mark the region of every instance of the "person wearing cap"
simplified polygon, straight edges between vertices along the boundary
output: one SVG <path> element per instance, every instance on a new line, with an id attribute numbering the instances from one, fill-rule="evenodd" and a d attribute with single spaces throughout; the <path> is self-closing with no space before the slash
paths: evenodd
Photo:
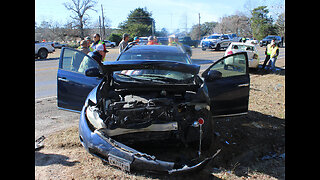
<path id="1" fill-rule="evenodd" d="M 271 47 L 270 47 L 268 52 L 270 55 L 270 59 L 268 65 L 270 68 L 270 70 L 275 71 L 275 65 L 277 58 L 279 54 L 279 49 L 275 42 L 275 41 L 274 39 L 271 43 Z"/>
<path id="2" fill-rule="evenodd" d="M 88 37 L 85 37 L 85 39 L 87 42 L 88 47 L 91 52 L 95 50 L 90 46 L 91 42 L 91 40 L 90 36 L 86 36 Z"/>
<path id="3" fill-rule="evenodd" d="M 138 45 L 140 40 L 138 36 L 135 36 L 133 42 L 135 42 L 136 45 Z"/>
<path id="4" fill-rule="evenodd" d="M 87 41 L 86 40 L 82 40 L 80 43 L 80 47 L 77 49 L 86 54 L 87 54 L 91 51 L 90 50 L 88 47 Z"/>
<path id="5" fill-rule="evenodd" d="M 110 51 L 106 50 L 104 45 L 103 44 L 99 44 L 95 47 L 97 48 L 92 52 L 92 55 L 89 54 L 91 53 L 87 54 L 93 58 L 98 61 L 103 62 L 105 57 L 106 53 Z"/>
<path id="6" fill-rule="evenodd" d="M 148 41 L 147 45 L 158 45 L 157 41 L 156 43 L 153 36 L 149 36 L 148 39 Z"/>
<path id="7" fill-rule="evenodd" d="M 122 40 L 119 44 L 119 53 L 121 53 L 124 48 L 125 50 L 125 48 L 128 44 L 129 38 L 129 34 L 125 33 L 124 32 L 122 39 Z"/>
<path id="8" fill-rule="evenodd" d="M 262 66 L 262 69 L 264 69 L 268 61 L 269 61 L 268 66 L 270 69 L 271 70 L 275 70 L 275 63 L 277 59 L 277 57 L 279 54 L 279 49 L 277 45 L 276 47 L 275 40 L 273 39 L 270 44 L 267 45 L 265 52 L 266 57 Z"/>
<path id="9" fill-rule="evenodd" d="M 106 50 L 102 44 L 98 44 L 93 52 L 89 52 L 88 55 L 89 56 L 93 58 L 99 65 L 102 65 L 103 59 L 104 59 L 107 52 L 110 52 Z M 93 67 L 96 67 L 96 64 L 91 60 L 85 56 L 79 67 L 78 72 L 80 72 L 84 73 L 85 71 L 86 70 Z"/>

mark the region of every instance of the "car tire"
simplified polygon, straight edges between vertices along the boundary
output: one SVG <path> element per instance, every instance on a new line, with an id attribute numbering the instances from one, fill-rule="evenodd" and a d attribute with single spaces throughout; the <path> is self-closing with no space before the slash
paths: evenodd
<path id="1" fill-rule="evenodd" d="M 112 43 L 110 47 L 113 48 L 115 47 Z"/>
<path id="2" fill-rule="evenodd" d="M 40 57 L 40 59 L 46 59 L 48 55 L 48 51 L 45 49 L 43 48 L 39 50 L 38 53 L 38 57 Z"/>

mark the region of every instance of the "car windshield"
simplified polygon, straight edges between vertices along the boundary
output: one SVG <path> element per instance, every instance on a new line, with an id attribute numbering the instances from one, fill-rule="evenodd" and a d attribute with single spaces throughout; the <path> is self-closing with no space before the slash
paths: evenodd
<path id="1" fill-rule="evenodd" d="M 185 63 L 190 64 L 190 62 L 187 56 L 181 53 L 154 53 L 156 52 L 148 53 L 130 53 L 128 52 L 121 55 L 118 60 L 120 61 L 125 60 L 160 60 L 173 61 Z"/>
<path id="2" fill-rule="evenodd" d="M 206 39 L 219 39 L 221 37 L 219 36 L 210 36 Z"/>
<path id="3" fill-rule="evenodd" d="M 247 51 L 254 51 L 254 47 L 253 46 L 241 45 L 232 45 L 232 49 L 240 50 Z"/>
<path id="4" fill-rule="evenodd" d="M 134 70 L 129 70 L 115 71 L 113 77 L 117 80 L 133 81 L 140 82 L 148 82 L 165 84 L 168 83 L 192 83 L 194 78 L 194 75 L 189 73 L 185 73 L 171 70 L 148 69 L 136 69 Z"/>

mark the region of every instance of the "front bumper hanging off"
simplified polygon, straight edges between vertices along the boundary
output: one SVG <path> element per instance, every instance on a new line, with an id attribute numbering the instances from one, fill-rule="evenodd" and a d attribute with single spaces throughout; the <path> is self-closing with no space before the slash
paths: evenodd
<path id="1" fill-rule="evenodd" d="M 93 133 L 88 126 L 84 112 L 82 110 L 80 117 L 79 127 L 79 131 L 80 141 L 87 151 L 93 155 L 98 157 L 104 161 L 110 164 L 118 167 L 124 171 L 139 170 L 149 171 L 153 172 L 173 174 L 191 172 L 200 170 L 204 168 L 211 160 L 215 158 L 220 151 L 220 149 L 214 154 L 206 158 L 200 162 L 190 166 L 186 165 L 180 166 L 182 165 L 177 166 L 176 162 L 170 162 L 158 160 L 155 156 L 152 156 L 138 151 L 123 144 L 112 139 L 101 131 L 95 129 Z"/>

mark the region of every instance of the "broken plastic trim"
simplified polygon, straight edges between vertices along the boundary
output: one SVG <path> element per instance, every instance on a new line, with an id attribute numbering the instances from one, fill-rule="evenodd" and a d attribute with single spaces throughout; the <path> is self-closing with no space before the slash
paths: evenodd
<path id="1" fill-rule="evenodd" d="M 122 153 L 133 158 L 133 160 L 127 160 L 130 161 L 130 171 L 131 169 L 140 170 L 146 170 L 154 172 L 161 172 L 171 174 L 184 173 L 196 171 L 200 170 L 205 167 L 208 163 L 218 155 L 221 150 L 222 149 L 218 149 L 216 153 L 210 157 L 206 158 L 202 161 L 199 163 L 192 166 L 189 166 L 185 165 L 181 168 L 177 169 L 173 169 L 176 163 L 172 162 L 168 162 L 159 160 L 157 160 L 155 156 L 147 155 L 149 154 L 142 153 L 125 145 L 114 140 L 109 137 L 106 137 L 103 132 L 98 131 L 100 130 L 95 130 L 94 133 L 98 135 L 104 140 Z M 107 162 L 110 155 L 114 155 L 113 154 L 112 150 L 106 154 L 105 152 L 99 152 L 100 155 L 103 155 L 103 157 L 98 157 Z M 124 171 L 126 169 L 120 168 Z"/>
<path id="2" fill-rule="evenodd" d="M 205 166 L 212 160 L 220 153 L 221 149 L 218 149 L 216 153 L 210 157 L 207 158 L 201 162 L 193 166 L 189 167 L 186 164 L 183 168 L 177 169 L 173 169 L 168 171 L 169 174 L 178 173 L 184 173 L 193 171 L 202 169 Z"/>

